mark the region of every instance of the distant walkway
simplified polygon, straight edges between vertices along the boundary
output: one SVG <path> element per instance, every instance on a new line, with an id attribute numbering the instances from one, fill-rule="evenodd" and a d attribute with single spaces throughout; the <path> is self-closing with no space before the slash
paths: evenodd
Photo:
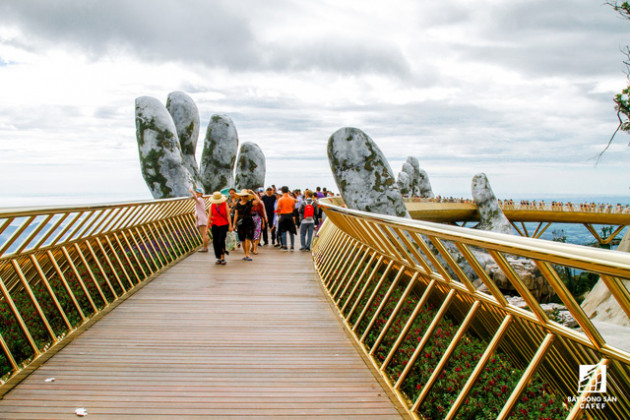
<path id="1" fill-rule="evenodd" d="M 241 261 L 241 251 L 234 252 L 226 267 L 215 266 L 212 253 L 192 255 L 156 279 L 119 306 L 53 357 L 0 401 L 0 418 L 57 419 L 76 419 L 75 408 L 85 408 L 89 419 L 145 418 L 306 418 L 401 418 L 396 409 L 352 344 L 322 291 L 313 269 L 310 254 L 297 252 L 288 253 L 266 247 L 249 263 Z"/>

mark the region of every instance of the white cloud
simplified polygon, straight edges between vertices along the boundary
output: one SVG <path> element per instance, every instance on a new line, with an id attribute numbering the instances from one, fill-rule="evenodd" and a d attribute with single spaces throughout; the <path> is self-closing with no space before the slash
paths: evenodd
<path id="1" fill-rule="evenodd" d="M 591 160 L 604 146 L 617 123 L 611 98 L 626 82 L 619 48 L 630 39 L 630 23 L 619 19 L 610 8 L 590 1 L 477 1 L 453 0 L 437 3 L 396 0 L 384 7 L 382 2 L 216 1 L 92 1 L 62 0 L 50 3 L 26 0 L 0 3 L 0 179 L 12 180 L 0 185 L 1 207 L 22 190 L 13 186 L 25 180 L 34 194 L 63 196 L 64 186 L 79 193 L 97 190 L 110 197 L 148 196 L 139 172 L 134 119 L 134 98 L 148 94 L 164 101 L 171 90 L 188 91 L 200 109 L 202 124 L 199 145 L 203 143 L 206 124 L 213 113 L 228 113 L 235 121 L 241 141 L 256 141 L 268 157 L 268 183 L 310 186 L 315 179 L 334 189 L 326 158 L 327 138 L 342 125 L 362 128 L 381 146 L 396 173 L 407 155 L 415 155 L 431 177 L 437 194 L 467 194 L 471 176 L 485 170 L 498 194 L 584 192 L 591 185 L 593 193 L 627 194 L 627 182 L 617 175 L 630 161 L 623 134 L 596 168 Z"/>

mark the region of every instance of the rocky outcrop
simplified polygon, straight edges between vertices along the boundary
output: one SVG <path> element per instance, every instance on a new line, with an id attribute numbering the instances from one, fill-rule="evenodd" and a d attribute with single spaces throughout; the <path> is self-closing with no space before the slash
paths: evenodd
<path id="1" fill-rule="evenodd" d="M 419 196 L 423 198 L 434 198 L 434 194 L 431 187 L 428 174 L 422 169 L 420 169 L 417 176 L 418 181 L 417 181 L 419 192 Z"/>
<path id="2" fill-rule="evenodd" d="M 196 162 L 195 154 L 199 133 L 200 123 L 199 112 L 197 107 L 192 98 L 185 93 L 180 91 L 170 92 L 167 99 L 166 107 L 174 122 L 181 149 L 183 162 L 185 166 L 197 184 L 201 184 L 197 161 Z"/>
<path id="3" fill-rule="evenodd" d="M 341 128 L 331 135 L 328 141 L 327 149 L 330 166 L 338 188 L 346 204 L 350 208 L 370 212 L 409 218 L 407 211 L 390 166 L 384 155 L 372 139 L 359 129 L 353 128 Z"/>
<path id="4" fill-rule="evenodd" d="M 257 144 L 249 142 L 244 142 L 240 149 L 235 172 L 235 182 L 238 189 L 256 189 L 264 186 L 266 171 L 266 163 L 264 154 Z"/>
<path id="5" fill-rule="evenodd" d="M 409 156 L 404 164 L 403 162 L 402 172 L 406 174 L 409 178 L 409 195 L 424 198 L 434 198 L 428 175 L 425 171 L 421 169 L 417 158 Z"/>
<path id="6" fill-rule="evenodd" d="M 234 177 L 233 172 L 237 154 L 239 141 L 236 128 L 231 118 L 226 115 L 213 115 L 210 120 L 207 129 L 202 153 L 200 173 L 202 182 L 206 191 L 219 191 L 225 188 L 234 186 Z"/>
<path id="7" fill-rule="evenodd" d="M 626 327 L 630 327 L 630 321 L 627 315 L 601 279 L 600 279 L 586 297 L 581 306 L 588 317 L 595 321 L 618 325 Z M 630 291 L 630 280 L 622 280 L 624 286 Z"/>
<path id="8" fill-rule="evenodd" d="M 193 179 L 183 163 L 180 145 L 173 120 L 164 105 L 158 100 L 152 97 L 144 96 L 136 99 L 135 104 L 135 111 L 136 133 L 142 174 L 154 198 L 169 198 L 189 195 L 189 188 L 194 185 Z"/>
<path id="9" fill-rule="evenodd" d="M 550 319 L 563 325 L 570 328 L 577 328 L 579 325 L 573 316 L 564 305 L 553 303 L 544 303 L 540 305 L 542 310 L 548 315 Z M 506 300 L 512 305 L 519 308 L 524 309 L 528 306 L 524 299 L 519 296 L 506 296 Z"/>
<path id="10" fill-rule="evenodd" d="M 483 173 L 479 173 L 473 177 L 472 184 L 472 196 L 478 208 L 480 218 L 480 222 L 476 229 L 508 234 L 512 234 L 512 227 L 500 208 L 496 197 L 489 183 L 487 176 Z"/>
<path id="11" fill-rule="evenodd" d="M 406 172 L 402 171 L 398 174 L 397 183 L 400 193 L 404 196 L 411 196 L 410 184 L 410 180 L 409 176 Z"/>
<path id="12" fill-rule="evenodd" d="M 523 283 L 537 300 L 543 301 L 551 297 L 555 293 L 552 287 L 542 275 L 532 259 L 516 258 L 508 256 L 507 259 L 510 265 Z M 484 269 L 488 275 L 501 290 L 509 292 L 515 290 L 507 277 L 495 262 L 489 262 L 485 264 Z"/>

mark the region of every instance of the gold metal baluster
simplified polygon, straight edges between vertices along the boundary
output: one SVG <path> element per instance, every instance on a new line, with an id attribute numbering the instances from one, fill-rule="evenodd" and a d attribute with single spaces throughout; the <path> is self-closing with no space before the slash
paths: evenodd
<path id="1" fill-rule="evenodd" d="M 405 266 L 401 266 L 398 271 L 395 277 L 383 298 L 380 304 L 374 313 L 360 339 L 360 343 L 364 343 L 369 333 L 373 327 L 385 306 L 388 302 L 392 294 L 396 288 L 405 270 Z"/>
<path id="2" fill-rule="evenodd" d="M 172 224 L 174 230 L 178 231 L 178 233 L 181 238 L 181 244 L 187 253 L 192 252 L 192 248 L 190 245 L 190 239 L 187 232 L 183 227 L 179 220 L 179 216 L 176 216 L 168 222 Z"/>
<path id="3" fill-rule="evenodd" d="M 58 228 L 61 224 L 62 222 L 66 220 L 70 213 L 65 213 L 55 222 L 53 226 L 50 227 L 34 246 L 33 249 L 36 250 L 40 248 L 45 242 Z"/>
<path id="4" fill-rule="evenodd" d="M 146 234 L 146 230 L 141 226 L 137 226 L 133 228 L 137 234 L 138 238 L 144 242 L 142 242 L 147 252 L 148 256 L 156 269 L 151 271 L 159 271 L 161 268 L 161 264 L 158 264 L 156 261 L 158 254 L 154 246 L 153 246 L 151 238 Z M 146 258 L 145 253 L 142 251 L 142 255 Z M 144 237 L 140 230 L 141 228 L 144 233 Z M 135 235 L 134 237 L 133 237 L 135 242 Z"/>
<path id="5" fill-rule="evenodd" d="M 356 264 L 355 268 L 350 276 L 346 276 L 347 280 L 344 285 L 343 289 L 339 288 L 339 294 L 334 296 L 335 302 L 338 305 L 350 286 L 356 278 L 356 274 L 365 262 L 366 258 L 370 255 L 367 251 L 365 245 L 361 245 L 359 252 L 361 254 L 361 258 L 357 264 Z"/>
<path id="6" fill-rule="evenodd" d="M 2 349 L 14 372 L 19 372 L 20 368 L 16 362 L 15 359 L 2 335 L 0 333 L 0 346 Z"/>
<path id="7" fill-rule="evenodd" d="M 452 354 L 466 332 L 475 315 L 481 304 L 479 301 L 475 301 L 468 312 L 465 318 L 458 329 L 446 350 L 427 381 L 423 386 L 421 392 L 414 403 L 411 409 L 413 411 L 417 411 L 429 392 L 435 382 L 448 362 Z"/>
<path id="8" fill-rule="evenodd" d="M 399 389 L 406 378 L 421 352 L 431 338 L 437 326 L 442 320 L 450 304 L 456 293 L 454 289 L 451 289 L 444 300 L 440 308 L 434 317 L 432 322 L 424 333 L 422 338 L 404 368 L 394 385 L 394 389 Z"/>
<path id="9" fill-rule="evenodd" d="M 139 231 L 137 227 L 135 227 L 129 230 L 130 236 L 135 245 L 138 252 L 142 258 L 145 262 L 147 268 L 152 274 L 159 269 L 159 267 L 152 258 L 148 259 L 137 240 L 136 235 L 142 240 L 142 236 Z M 152 255 L 149 252 L 148 246 L 145 245 L 146 252 L 149 253 L 149 258 Z M 123 235 L 123 238 L 129 243 L 126 235 Z M 136 254 L 130 246 L 133 256 L 136 256 Z M 155 267 L 155 271 L 149 262 L 151 261 Z M 144 273 L 144 270 L 141 266 Z"/>
<path id="10" fill-rule="evenodd" d="M 39 224 L 29 235 L 16 250 L 14 254 L 20 254 L 28 245 L 40 232 L 50 220 L 53 216 L 54 215 L 50 214 L 39 223 Z"/>
<path id="11" fill-rule="evenodd" d="M 537 301 L 526 286 L 522 282 L 509 263 L 501 253 L 493 250 L 488 250 L 488 251 L 515 289 L 525 301 L 531 310 L 542 323 L 548 323 L 548 317 L 542 309 Z"/>
<path id="12" fill-rule="evenodd" d="M 56 235 L 48 246 L 51 248 L 58 244 L 58 243 L 82 216 L 85 212 L 86 211 L 81 211 L 76 213 L 76 214 L 62 230 L 61 232 L 60 232 Z"/>
<path id="13" fill-rule="evenodd" d="M 96 242 L 102 254 L 103 258 L 104 258 L 121 289 L 123 294 L 127 292 L 127 290 L 117 272 L 111 260 L 107 254 L 107 252 L 103 246 L 99 238 L 95 238 L 95 242 Z M 92 249 L 91 252 L 96 260 L 96 254 Z M 104 276 L 105 276 L 104 270 L 101 270 Z"/>
<path id="14" fill-rule="evenodd" d="M 340 235 L 344 234 L 340 240 L 340 244 L 338 245 L 333 244 L 328 258 L 324 261 L 323 266 L 322 275 L 322 279 L 324 279 L 324 285 L 328 288 L 328 284 L 332 281 L 331 276 L 333 270 L 337 267 L 338 263 L 343 257 L 348 250 L 347 244 L 353 239 L 340 231 Z M 340 249 L 346 252 L 339 252 Z"/>
<path id="15" fill-rule="evenodd" d="M 33 220 L 34 220 L 36 216 L 30 216 L 27 220 L 23 222 L 20 226 L 8 239 L 0 249 L 0 256 L 4 255 L 4 254 L 9 248 L 21 235 L 30 225 Z"/>
<path id="16" fill-rule="evenodd" d="M 21 315 L 20 314 L 18 309 L 10 295 L 4 283 L 4 281 L 0 276 L 0 291 L 4 297 L 5 300 L 18 323 L 25 337 L 29 343 L 35 354 L 36 357 L 41 353 L 33 338 Z"/>
<path id="17" fill-rule="evenodd" d="M 84 265 L 88 274 L 96 288 L 104 303 L 105 307 L 109 305 L 109 301 L 107 299 L 96 278 L 83 253 L 76 242 L 73 244 L 77 252 L 79 257 Z M 114 292 L 114 296 L 116 296 L 115 294 Z M 111 284 L 110 287 L 111 289 Z"/>
<path id="18" fill-rule="evenodd" d="M 354 312 L 359 304 L 371 282 L 372 282 L 377 273 L 383 259 L 382 255 L 379 260 L 373 269 L 370 275 L 366 280 L 359 294 L 355 300 L 346 318 L 346 319 L 350 320 Z M 385 270 L 387 273 L 390 269 L 394 262 L 390 261 L 387 266 Z"/>
<path id="19" fill-rule="evenodd" d="M 327 287 L 330 291 L 332 296 L 334 291 L 338 289 L 341 284 L 343 284 L 344 276 L 347 270 L 349 270 L 356 261 L 359 255 L 358 249 L 360 249 L 360 246 L 356 240 L 352 239 L 346 248 L 347 251 L 342 259 L 340 263 L 341 264 L 338 270 L 339 272 L 335 279 L 329 283 Z"/>
<path id="20" fill-rule="evenodd" d="M 397 304 L 387 322 L 384 326 L 381 332 L 369 352 L 370 355 L 373 355 L 379 347 L 386 334 L 396 318 L 398 314 L 405 304 L 406 300 L 415 286 L 419 275 L 420 274 L 416 272 L 409 280 L 407 286 L 399 299 Z"/>
<path id="21" fill-rule="evenodd" d="M 167 266 L 166 257 L 162 251 L 159 243 L 155 237 L 152 233 L 152 230 L 145 227 L 145 225 L 138 226 L 142 231 L 150 247 L 154 253 L 151 255 L 155 263 L 156 259 L 157 261 L 156 266 L 160 269 Z"/>
<path id="22" fill-rule="evenodd" d="M 51 251 L 47 251 L 46 253 L 54 268 L 59 278 L 67 292 L 79 314 L 82 320 L 82 322 L 86 322 L 86 317 L 81 307 L 69 285 L 59 265 Z"/>
<path id="23" fill-rule="evenodd" d="M 31 254 L 30 258 L 39 276 L 47 290 L 57 309 L 68 329 L 68 330 L 72 330 L 73 328 L 68 318 L 51 286 L 47 277 L 44 273 L 36 257 Z"/>
<path id="24" fill-rule="evenodd" d="M 444 282 L 449 283 L 451 282 L 451 277 L 434 255 L 431 251 L 428 246 L 416 232 L 410 232 L 411 235 L 415 240 L 418 245 L 421 249 L 424 254 L 429 260 L 442 277 Z M 431 236 L 427 236 L 431 241 Z"/>
<path id="25" fill-rule="evenodd" d="M 44 325 L 50 337 L 54 343 L 58 342 L 57 337 L 52 328 L 38 301 L 33 292 L 20 266 L 15 259 L 12 259 L 11 262 L 15 271 L 30 299 L 36 311 Z"/>
<path id="26" fill-rule="evenodd" d="M 352 298 L 361 283 L 361 281 L 364 277 L 372 264 L 374 260 L 378 255 L 374 253 L 371 253 L 370 260 L 367 264 L 363 270 L 361 274 L 354 283 L 354 285 L 341 309 L 341 312 L 344 313 L 347 307 L 353 300 Z M 379 267 L 384 257 L 380 255 L 376 263 L 376 268 Z"/>
<path id="27" fill-rule="evenodd" d="M 572 295 L 551 265 L 548 263 L 540 261 L 534 261 L 537 266 L 545 278 L 551 285 L 558 296 L 565 305 L 585 333 L 593 343 L 599 348 L 604 345 L 604 340 L 600 333 L 587 316 L 579 304 L 575 300 Z M 630 308 L 626 308 L 628 314 L 630 312 Z"/>
<path id="28" fill-rule="evenodd" d="M 85 294 L 94 312 L 98 312 L 98 309 L 95 304 L 81 276 L 68 251 L 65 246 L 61 246 L 61 249 L 77 280 L 81 288 Z"/>
<path id="29" fill-rule="evenodd" d="M 424 270 L 423 274 L 428 277 L 435 271 L 429 266 L 424 257 L 418 252 L 416 246 L 408 239 L 407 234 L 411 235 L 409 232 L 400 230 L 399 228 L 394 228 L 394 230 L 398 235 L 400 239 L 407 247 L 407 248 L 413 255 L 420 265 L 414 264 L 417 270 L 420 268 Z"/>
<path id="30" fill-rule="evenodd" d="M 154 233 L 159 232 L 161 233 L 161 241 L 165 248 L 167 252 L 167 256 L 170 256 L 171 262 L 177 261 L 177 255 L 174 247 L 170 237 L 169 238 L 168 232 L 164 227 L 161 221 L 157 221 L 153 223 L 157 227 L 154 231 Z"/>
<path id="31" fill-rule="evenodd" d="M 113 245 L 109 237 L 105 235 L 103 237 L 106 241 L 109 248 L 111 252 L 125 276 L 130 289 L 134 287 L 134 283 L 131 278 L 125 266 L 122 262 Z M 100 248 L 104 249 L 104 246 L 99 238 L 97 238 L 98 243 Z M 133 268 L 130 263 L 130 269 L 134 270 L 134 274 L 137 279 L 137 274 Z M 103 250 L 104 254 L 107 251 Z M 128 290 L 125 287 L 124 290 Z"/>
<path id="32" fill-rule="evenodd" d="M 187 248 L 185 244 L 180 238 L 180 234 L 176 235 L 176 233 L 179 229 L 175 223 L 175 219 L 169 219 L 164 220 L 164 222 L 167 226 L 167 231 L 169 232 L 169 236 L 173 239 L 173 243 L 177 246 L 173 249 L 177 250 L 176 254 L 178 257 L 187 253 L 188 252 Z M 208 229 L 212 228 L 209 225 Z"/>
<path id="33" fill-rule="evenodd" d="M 134 265 L 129 255 L 125 250 L 125 248 L 120 240 L 117 233 L 112 234 L 119 247 L 120 251 L 131 268 L 136 276 L 136 280 L 138 283 L 148 276 L 147 275 L 141 263 L 136 254 L 133 250 L 131 245 L 127 239 L 125 234 L 123 231 L 122 235 L 126 243 L 130 253 L 133 257 L 137 264 L 140 271 L 142 271 L 142 276 L 140 276 L 136 269 L 135 270 Z"/>
<path id="34" fill-rule="evenodd" d="M 495 333 L 491 341 L 479 360 L 475 368 L 469 377 L 466 383 L 448 413 L 445 419 L 454 419 L 457 412 L 467 397 L 471 390 L 490 358 L 494 353 L 500 342 L 503 336 L 507 330 L 513 318 L 513 315 L 508 314 L 503 321 Z"/>
<path id="35" fill-rule="evenodd" d="M 520 396 L 530 382 L 536 370 L 544 358 L 547 351 L 554 340 L 555 336 L 552 334 L 547 334 L 545 338 L 542 342 L 533 358 L 513 391 L 504 406 L 497 418 L 499 420 L 507 419 L 517 402 Z"/>
<path id="36" fill-rule="evenodd" d="M 387 266 L 382 275 L 364 306 L 353 326 L 352 330 L 356 332 L 364 317 L 372 304 L 382 285 L 389 275 L 389 273 L 394 263 L 391 259 Z M 365 287 L 362 293 L 367 290 Z"/>
<path id="37" fill-rule="evenodd" d="M 435 237 L 430 237 L 430 240 L 436 248 L 459 279 L 466 287 L 471 293 L 475 293 L 476 289 L 468 277 L 463 271 L 459 264 L 455 261 L 450 253 L 446 248 L 439 238 Z"/>
<path id="38" fill-rule="evenodd" d="M 495 283 L 488 275 L 477 259 L 467 245 L 459 242 L 454 243 L 480 279 L 501 306 L 505 307 L 508 303 L 504 295 L 498 288 Z"/>

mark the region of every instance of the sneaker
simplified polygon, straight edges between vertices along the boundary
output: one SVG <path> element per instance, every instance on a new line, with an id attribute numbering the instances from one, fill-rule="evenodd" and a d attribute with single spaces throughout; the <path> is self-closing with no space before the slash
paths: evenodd
<path id="1" fill-rule="evenodd" d="M 274 244 L 273 247 L 281 247 L 281 245 L 279 244 Z"/>
<path id="2" fill-rule="evenodd" d="M 280 246 L 280 249 L 283 250 L 287 250 L 288 248 L 284 246 Z"/>
<path id="3" fill-rule="evenodd" d="M 290 248 L 290 250 L 294 250 L 294 246 L 292 245 Z"/>

